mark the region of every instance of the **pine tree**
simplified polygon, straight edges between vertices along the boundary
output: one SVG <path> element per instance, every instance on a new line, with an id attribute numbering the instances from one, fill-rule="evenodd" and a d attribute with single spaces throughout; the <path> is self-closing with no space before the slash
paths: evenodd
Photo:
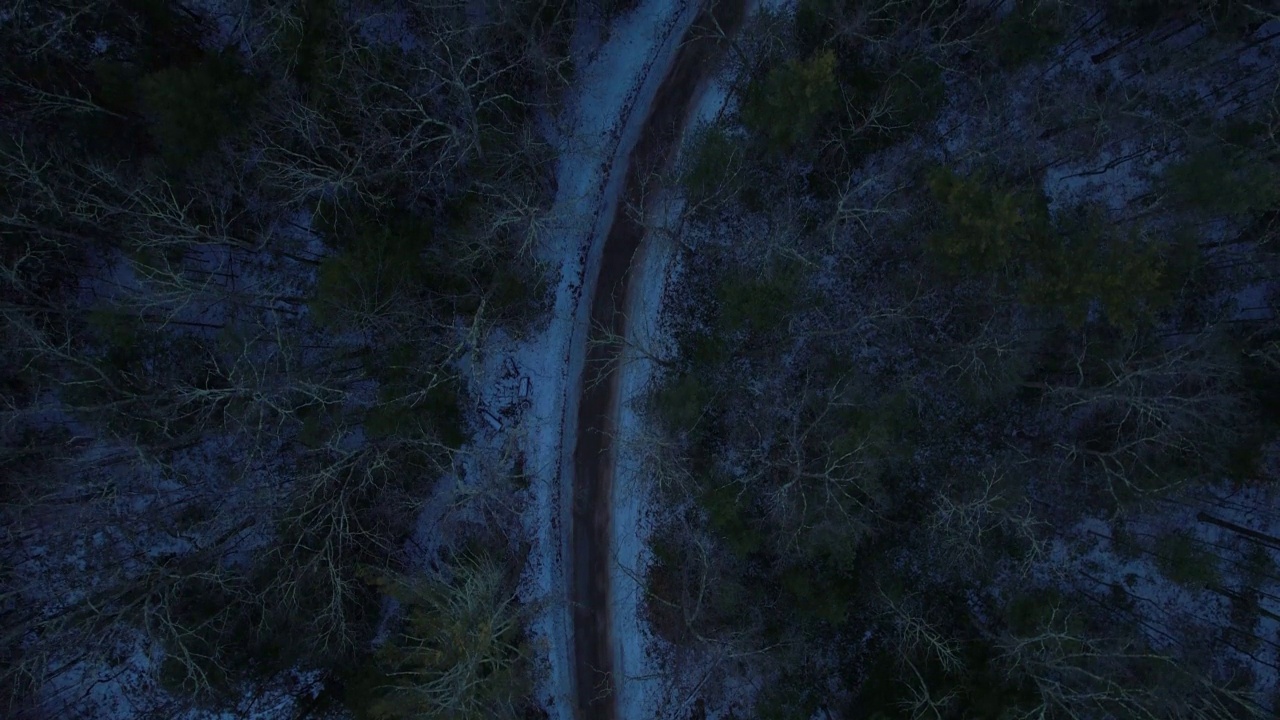
<path id="1" fill-rule="evenodd" d="M 1042 202 L 1029 193 L 1001 188 L 984 171 L 963 178 L 949 168 L 939 167 L 928 173 L 927 181 L 934 199 L 938 202 L 943 219 L 941 227 L 931 238 L 930 249 L 934 257 L 945 269 L 984 273 L 995 273 L 1006 279 L 1016 278 L 1019 261 L 1030 253 L 1034 245 L 1042 242 L 1047 230 L 1047 218 Z"/>
<path id="2" fill-rule="evenodd" d="M 809 139 L 817 129 L 825 116 L 837 107 L 839 87 L 835 76 L 836 58 L 832 50 L 824 50 L 805 60 L 790 60 L 770 71 L 763 81 L 750 92 L 743 110 L 743 120 L 751 131 L 763 137 L 769 147 L 775 150 L 789 149 Z"/>

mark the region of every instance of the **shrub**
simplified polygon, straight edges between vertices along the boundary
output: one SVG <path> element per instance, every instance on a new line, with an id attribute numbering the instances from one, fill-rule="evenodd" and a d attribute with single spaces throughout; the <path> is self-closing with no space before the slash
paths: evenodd
<path id="1" fill-rule="evenodd" d="M 1271 208 L 1280 202 L 1280 172 L 1274 163 L 1266 161 L 1261 154 L 1246 148 L 1224 144 L 1215 144 L 1194 151 L 1187 158 L 1169 167 L 1163 178 L 1167 188 L 1182 201 L 1205 212 L 1226 215 L 1243 215 Z"/>
<path id="2" fill-rule="evenodd" d="M 1161 572 L 1172 581 L 1184 586 L 1198 588 L 1217 582 L 1218 572 L 1215 557 L 1196 545 L 1193 537 L 1181 532 L 1174 532 L 1163 536 L 1156 542 L 1157 565 Z"/>
<path id="3" fill-rule="evenodd" d="M 337 22 L 338 11 L 334 0 L 302 0 L 296 4 L 296 17 L 283 25 L 279 42 L 283 62 L 299 85 L 315 94 L 322 94 L 325 81 L 338 70 L 333 67 L 332 52 L 328 46 L 336 40 L 338 31 Z"/>
<path id="4" fill-rule="evenodd" d="M 644 604 L 645 612 L 650 626 L 658 636 L 672 642 L 677 642 L 683 638 L 686 632 L 685 621 L 682 605 L 683 564 L 679 555 L 680 548 L 669 538 L 657 538 L 653 544 L 654 561 L 648 567 L 645 578 L 647 597 Z"/>
<path id="5" fill-rule="evenodd" d="M 456 720 L 502 720 L 519 718 L 529 689 L 528 656 L 519 609 L 502 562 L 485 554 L 464 556 L 451 565 L 451 579 L 414 579 L 401 577 L 382 581 L 384 588 L 403 606 L 402 622 L 375 655 L 377 675 L 375 697 L 366 715 L 383 720 L 434 717 Z"/>
<path id="6" fill-rule="evenodd" d="M 186 67 L 171 67 L 147 75 L 140 80 L 141 107 L 152 120 L 151 131 L 165 160 L 177 167 L 185 167 L 195 162 L 215 148 L 219 141 L 244 127 L 244 119 L 257 92 L 255 81 L 243 71 L 233 53 L 228 51 L 205 59 Z"/>
<path id="7" fill-rule="evenodd" d="M 962 178 L 949 168 L 939 167 L 927 173 L 928 186 L 943 215 L 942 227 L 930 237 L 929 249 L 935 261 L 948 271 L 966 270 L 1005 275 L 1010 274 L 1031 245 L 1041 241 L 1047 230 L 1048 217 L 1043 201 L 1032 194 L 1004 188 L 983 171 Z"/>
<path id="8" fill-rule="evenodd" d="M 1079 326 L 1087 320 L 1091 309 L 1097 308 L 1107 321 L 1120 328 L 1133 329 L 1166 301 L 1163 278 L 1164 261 L 1156 246 L 1143 240 L 1136 232 L 1124 236 L 1112 225 L 1104 212 L 1095 207 L 1086 206 L 1062 213 L 1051 241 L 1029 258 L 1028 277 L 1022 288 L 1023 297 L 1028 303 L 1052 307 L 1063 313 L 1072 325 Z"/>
<path id="9" fill-rule="evenodd" d="M 736 195 L 739 183 L 738 177 L 744 165 L 745 147 L 721 125 L 711 124 L 695 128 L 691 142 L 690 158 L 681 172 L 680 182 L 691 204 L 695 205 L 715 199 L 727 200 Z"/>
<path id="10" fill-rule="evenodd" d="M 326 258 L 320 266 L 312 308 L 321 323 L 334 327 L 357 327 L 371 319 L 404 312 L 403 302 L 406 296 L 420 288 L 424 279 L 425 269 L 419 254 L 418 243 L 405 234 L 383 228 L 367 227 L 360 229 L 352 245 L 341 254 Z"/>
<path id="11" fill-rule="evenodd" d="M 780 325 L 796 304 L 803 276 L 801 267 L 794 264 L 780 264 L 765 276 L 753 277 L 740 275 L 726 278 L 717 289 L 717 297 L 719 301 L 721 325 L 732 331 L 746 331 L 758 334 L 767 333 Z"/>
<path id="12" fill-rule="evenodd" d="M 884 133 L 890 139 L 905 136 L 916 128 L 934 119 L 944 102 L 946 89 L 942 79 L 942 70 L 937 64 L 921 60 L 914 60 L 903 65 L 887 77 L 882 90 L 890 101 L 889 115 L 885 123 L 896 130 Z"/>
<path id="13" fill-rule="evenodd" d="M 1045 57 L 1054 46 L 1061 41 L 1064 33 L 1064 14 L 1057 2 L 1040 0 L 1019 0 L 1016 7 L 996 28 L 991 40 L 992 51 L 1000 67 L 1015 69 Z"/>
<path id="14" fill-rule="evenodd" d="M 702 495 L 700 505 L 707 513 L 710 526 L 736 555 L 743 557 L 760 550 L 763 545 L 760 533 L 751 523 L 743 506 L 749 498 L 740 496 L 740 488 L 731 483 L 710 479 Z"/>
<path id="15" fill-rule="evenodd" d="M 1063 211 L 1051 221 L 1043 195 L 1003 187 L 981 172 L 963 178 L 946 168 L 937 168 L 927 175 L 930 190 L 941 206 L 942 224 L 929 239 L 929 254 L 944 271 L 954 274 L 962 272 L 993 275 L 1002 285 L 1017 291 L 1023 302 L 1061 312 L 1072 325 L 1083 325 L 1097 309 L 1107 322 L 1131 330 L 1170 299 L 1163 273 L 1164 259 L 1158 248 L 1135 233 L 1121 236 L 1102 209 L 1094 206 L 1081 206 Z"/>
<path id="16" fill-rule="evenodd" d="M 686 433 L 692 433 L 701 422 L 706 406 L 710 399 L 710 390 L 699 378 L 691 374 L 685 374 L 663 386 L 658 392 L 655 398 L 655 404 L 660 416 L 673 431 Z"/>
<path id="17" fill-rule="evenodd" d="M 803 61 L 793 59 L 771 70 L 764 79 L 749 90 L 742 112 L 744 122 L 750 131 L 763 138 L 767 146 L 774 151 L 787 150 L 810 138 L 826 115 L 835 109 L 839 101 L 839 86 L 835 77 L 836 57 L 832 50 L 824 50 Z"/>

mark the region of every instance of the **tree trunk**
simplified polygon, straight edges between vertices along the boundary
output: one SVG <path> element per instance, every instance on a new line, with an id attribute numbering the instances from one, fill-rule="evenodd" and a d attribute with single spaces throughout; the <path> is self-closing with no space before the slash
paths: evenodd
<path id="1" fill-rule="evenodd" d="M 1200 522 L 1214 525 L 1250 539 L 1261 545 L 1275 549 L 1280 550 L 1280 538 L 1273 536 L 1217 518 L 1202 511 L 1197 514 L 1196 519 Z"/>

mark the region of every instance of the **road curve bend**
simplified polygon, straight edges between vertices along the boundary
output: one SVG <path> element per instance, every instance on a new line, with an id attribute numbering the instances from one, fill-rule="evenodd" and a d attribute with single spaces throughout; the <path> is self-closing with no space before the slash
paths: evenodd
<path id="1" fill-rule="evenodd" d="M 610 589 L 612 553 L 610 548 L 615 435 L 618 413 L 617 361 L 622 347 L 615 339 L 627 337 L 625 301 L 633 260 L 645 239 L 645 230 L 632 209 L 643 209 L 646 195 L 652 197 L 655 182 L 670 166 L 691 113 L 698 90 L 742 24 L 746 13 L 746 0 L 705 0 L 691 26 L 685 33 L 648 109 L 637 141 L 626 164 L 624 184 L 600 254 L 598 276 L 591 301 L 585 360 L 578 386 L 579 399 L 573 457 L 570 595 L 573 609 L 574 689 L 576 720 L 616 720 L 618 713 L 616 701 Z"/>

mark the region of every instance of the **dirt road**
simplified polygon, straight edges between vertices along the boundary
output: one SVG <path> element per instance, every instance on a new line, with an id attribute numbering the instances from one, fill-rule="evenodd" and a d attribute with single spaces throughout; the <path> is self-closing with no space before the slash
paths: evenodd
<path id="1" fill-rule="evenodd" d="M 643 207 L 646 194 L 651 194 L 658 175 L 669 166 L 691 112 L 698 87 L 741 24 L 745 11 L 745 0 L 708 0 L 683 38 L 670 67 L 656 93 L 627 166 L 625 184 L 601 254 L 599 273 L 591 306 L 588 345 L 580 390 L 574 456 L 571 596 L 573 603 L 576 715 L 579 720 L 614 720 L 617 716 L 614 687 L 610 608 L 610 532 L 614 458 L 613 442 L 618 408 L 616 369 L 620 345 L 605 339 L 626 337 L 625 307 L 631 264 L 645 237 L 644 228 L 630 210 Z"/>

